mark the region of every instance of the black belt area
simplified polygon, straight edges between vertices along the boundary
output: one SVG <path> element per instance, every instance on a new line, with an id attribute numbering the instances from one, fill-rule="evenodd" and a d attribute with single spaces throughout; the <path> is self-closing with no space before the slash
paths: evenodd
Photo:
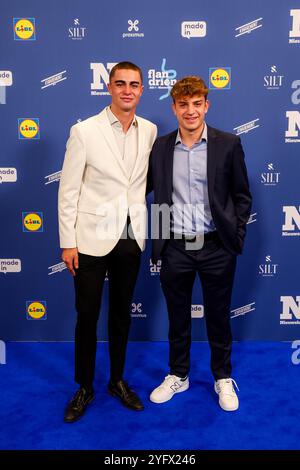
<path id="1" fill-rule="evenodd" d="M 170 237 L 171 239 L 182 240 L 186 242 L 192 243 L 200 240 L 199 239 L 199 238 L 204 236 L 204 242 L 205 242 L 218 239 L 218 233 L 219 232 L 215 231 L 208 232 L 203 235 L 204 234 L 192 235 L 188 235 L 175 233 L 171 231 L 170 233 Z"/>

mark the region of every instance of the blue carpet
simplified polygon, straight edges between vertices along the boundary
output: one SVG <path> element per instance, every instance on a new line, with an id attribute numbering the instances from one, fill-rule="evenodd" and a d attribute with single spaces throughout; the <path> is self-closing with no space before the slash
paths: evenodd
<path id="1" fill-rule="evenodd" d="M 291 343 L 262 343 L 257 342 L 235 343 L 233 356 L 234 376 L 239 386 L 240 409 L 233 413 L 226 413 L 219 408 L 209 367 L 209 352 L 207 343 L 192 343 L 192 368 L 190 376 L 190 391 L 177 395 L 170 401 L 161 405 L 152 404 L 148 399 L 149 392 L 160 383 L 166 373 L 168 343 L 130 343 L 128 347 L 126 378 L 139 393 L 145 404 L 145 412 L 135 412 L 128 410 L 106 392 L 108 376 L 108 349 L 106 343 L 98 343 L 96 399 L 89 407 L 83 419 L 75 424 L 64 424 L 63 411 L 66 403 L 76 388 L 72 381 L 73 343 L 7 343 L 7 365 L 0 365 L 0 382 L 1 396 L 0 419 L 1 424 L 0 449 L 51 449 L 55 450 L 76 449 L 84 450 L 95 449 L 119 450 L 154 449 L 212 450 L 231 449 L 300 449 L 300 402 L 299 398 L 300 382 L 300 367 L 291 363 Z"/>

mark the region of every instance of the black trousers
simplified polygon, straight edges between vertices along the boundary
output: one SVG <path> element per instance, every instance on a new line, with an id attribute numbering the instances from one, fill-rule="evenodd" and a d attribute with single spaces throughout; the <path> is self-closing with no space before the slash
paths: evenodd
<path id="1" fill-rule="evenodd" d="M 109 282 L 109 301 L 108 328 L 110 363 L 110 377 L 113 382 L 121 379 L 123 375 L 128 337 L 131 319 L 130 310 L 134 289 L 140 265 L 141 250 L 135 240 L 121 238 L 112 251 L 104 257 L 97 257 L 79 253 L 79 267 L 74 278 L 77 316 L 77 321 L 75 333 L 75 381 L 82 386 L 91 387 L 94 379 L 97 341 L 97 325 L 101 304 L 102 293 L 106 272 L 108 272 Z"/>
<path id="2" fill-rule="evenodd" d="M 162 256 L 161 283 L 168 307 L 169 323 L 169 359 L 170 373 L 183 378 L 189 373 L 190 365 L 191 325 L 191 313 L 192 291 L 196 275 L 198 273 L 202 287 L 207 334 L 211 351 L 211 367 L 215 380 L 231 377 L 231 361 L 232 339 L 230 323 L 230 305 L 236 262 L 236 256 L 229 253 L 224 247 L 216 233 L 214 238 L 204 242 L 203 249 L 192 251 L 185 250 L 185 240 L 172 239 L 166 243 Z"/>

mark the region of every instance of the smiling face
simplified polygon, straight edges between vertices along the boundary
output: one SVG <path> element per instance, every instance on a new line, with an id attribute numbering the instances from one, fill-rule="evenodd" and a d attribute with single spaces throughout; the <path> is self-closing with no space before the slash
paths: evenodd
<path id="1" fill-rule="evenodd" d="M 117 69 L 111 79 L 111 80 L 107 87 L 112 98 L 112 103 L 111 108 L 113 112 L 128 112 L 132 111 L 134 114 L 136 107 L 138 104 L 143 91 L 143 87 L 141 77 L 139 72 L 135 70 L 127 69 Z"/>
<path id="2" fill-rule="evenodd" d="M 181 96 L 176 98 L 172 106 L 175 115 L 178 121 L 179 127 L 182 130 L 188 132 L 201 132 L 205 118 L 205 116 L 209 108 L 209 102 L 206 100 L 204 95 L 198 94 L 200 95 L 186 96 Z"/>

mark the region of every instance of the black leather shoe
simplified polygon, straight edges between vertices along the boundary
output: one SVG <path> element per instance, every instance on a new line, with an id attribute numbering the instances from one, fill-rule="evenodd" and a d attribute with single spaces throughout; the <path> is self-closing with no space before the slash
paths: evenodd
<path id="1" fill-rule="evenodd" d="M 133 410 L 140 411 L 144 409 L 143 405 L 139 398 L 134 391 L 130 389 L 128 385 L 124 380 L 121 380 L 115 383 L 114 384 L 111 380 L 108 385 L 108 390 L 111 395 L 115 397 L 118 397 L 125 406 Z"/>
<path id="2" fill-rule="evenodd" d="M 64 420 L 67 423 L 71 423 L 76 421 L 80 419 L 83 415 L 85 411 L 88 404 L 94 400 L 94 391 L 88 391 L 84 388 L 80 388 L 76 393 L 68 404 L 65 411 Z"/>

